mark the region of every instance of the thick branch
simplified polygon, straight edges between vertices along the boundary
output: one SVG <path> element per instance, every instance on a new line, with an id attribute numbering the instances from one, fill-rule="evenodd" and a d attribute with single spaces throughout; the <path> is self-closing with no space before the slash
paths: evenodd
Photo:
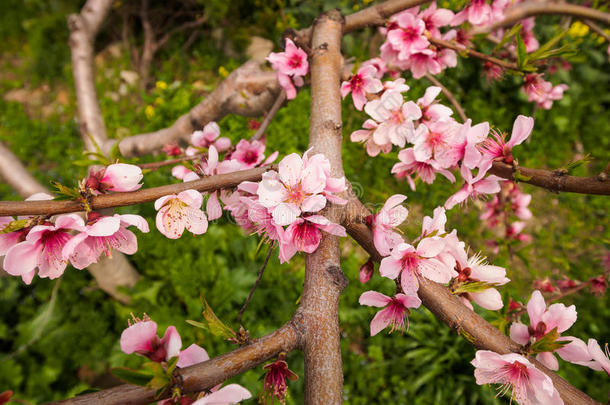
<path id="1" fill-rule="evenodd" d="M 101 25 L 111 8 L 113 0 L 88 0 L 80 14 L 73 14 L 68 17 L 68 24 L 70 31 L 69 43 L 71 50 L 73 74 L 77 101 L 79 128 L 87 150 L 95 150 L 93 143 L 101 146 L 106 142 L 107 138 L 105 125 L 98 100 L 95 85 L 95 75 L 93 63 L 94 55 L 94 39 Z"/>
<path id="2" fill-rule="evenodd" d="M 548 189 L 554 192 L 569 192 L 585 194 L 610 195 L 610 179 L 601 176 L 593 177 L 583 177 L 571 176 L 559 171 L 551 171 L 539 169 L 532 169 L 520 167 L 516 169 L 511 165 L 501 162 L 494 162 L 492 168 L 490 168 L 489 173 L 510 180 L 515 180 L 514 174 L 517 169 L 520 174 L 517 181 Z"/>
<path id="3" fill-rule="evenodd" d="M 214 191 L 219 189 L 235 187 L 243 181 L 260 181 L 262 175 L 265 171 L 273 169 L 273 165 L 258 168 L 207 177 L 193 181 L 167 185 L 130 192 L 107 194 L 91 197 L 90 205 L 93 210 L 98 210 L 115 207 L 132 205 L 154 201 L 160 197 L 181 192 L 189 189 L 193 189 L 202 192 Z M 66 201 L 0 201 L 0 216 L 11 215 L 51 215 L 83 211 L 81 202 L 73 200 Z"/>
<path id="4" fill-rule="evenodd" d="M 428 39 L 432 44 L 442 47 L 452 49 L 458 52 L 466 52 L 470 56 L 486 61 L 490 62 L 509 70 L 518 71 L 520 70 L 516 63 L 510 62 L 487 55 L 462 45 L 455 42 L 447 41 L 437 38 L 429 36 Z"/>
<path id="5" fill-rule="evenodd" d="M 424 305 L 438 318 L 460 334 L 476 347 L 480 349 L 490 350 L 500 354 L 520 353 L 521 347 L 473 311 L 463 305 L 459 299 L 446 287 L 423 278 L 419 278 L 420 284 L 418 294 Z M 349 233 L 371 256 L 374 260 L 379 261 L 383 259 L 374 246 L 372 232 L 368 226 L 357 219 L 366 217 L 371 214 L 354 196 L 347 208 L 347 214 L 344 219 L 344 225 Z M 552 380 L 555 387 L 560 394 L 566 405 L 600 404 L 531 357 L 530 359 L 538 368 L 546 373 Z"/>
<path id="6" fill-rule="evenodd" d="M 562 2 L 538 1 L 530 1 L 523 3 L 515 4 L 506 11 L 503 20 L 496 23 L 489 27 L 483 29 L 481 32 L 477 31 L 477 33 L 485 32 L 489 32 L 512 25 L 526 18 L 539 15 L 570 15 L 582 19 L 594 20 L 610 26 L 610 13 L 606 13 L 592 8 Z"/>
<path id="7" fill-rule="evenodd" d="M 244 346 L 225 354 L 196 365 L 179 370 L 183 381 L 183 393 L 192 393 L 207 390 L 234 376 L 238 375 L 272 358 L 282 352 L 289 352 L 295 349 L 299 343 L 299 333 L 293 319 L 275 332 L 253 341 L 248 345 Z M 84 404 L 109 405 L 142 404 L 153 402 L 155 391 L 144 387 L 129 385 L 121 385 L 116 387 L 53 403 L 53 404 L 76 405 Z"/>
<path id="8" fill-rule="evenodd" d="M 48 192 L 45 187 L 40 184 L 27 170 L 21 162 L 7 147 L 0 143 L 0 178 L 4 179 L 8 185 L 24 198 L 26 198 L 36 193 L 44 192 Z"/>
<path id="9" fill-rule="evenodd" d="M 324 404 L 329 405 L 341 404 L 343 380 L 338 313 L 338 304 L 340 293 L 348 282 L 340 268 L 339 237 L 324 233 L 318 248 L 314 253 L 307 255 L 306 262 L 305 282 L 299 313 L 303 315 L 304 325 L 303 349 L 305 360 L 305 404 L 310 405 Z M 344 19 L 338 11 L 334 10 L 321 15 L 314 23 L 311 46 L 312 51 L 311 64 L 311 102 L 309 144 L 314 153 L 322 153 L 329 159 L 333 176 L 343 176 L 341 153 L 342 129 L 341 112 L 340 79 L 342 60 L 340 49 Z M 324 213 L 330 221 L 337 222 L 340 214 L 335 210 L 328 210 Z"/>
<path id="10" fill-rule="evenodd" d="M 201 128 L 210 121 L 217 121 L 231 113 L 247 116 L 256 117 L 262 115 L 272 104 L 280 90 L 275 73 L 271 71 L 263 72 L 257 62 L 249 61 L 234 71 L 211 93 L 202 101 L 187 113 L 183 115 L 171 126 L 154 132 L 136 135 L 125 138 L 119 142 L 119 148 L 123 156 L 129 157 L 151 153 L 159 149 L 164 145 L 177 140 L 187 141 L 192 132 Z M 105 150 L 110 150 L 116 141 L 112 140 L 105 145 Z"/>

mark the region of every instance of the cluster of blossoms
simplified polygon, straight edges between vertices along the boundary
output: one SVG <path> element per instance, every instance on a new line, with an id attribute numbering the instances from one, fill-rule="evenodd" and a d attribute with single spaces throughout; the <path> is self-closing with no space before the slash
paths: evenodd
<path id="1" fill-rule="evenodd" d="M 165 364 L 172 359 L 177 357 L 177 368 L 183 368 L 209 360 L 206 350 L 194 343 L 182 351 L 182 342 L 180 335 L 174 326 L 169 326 L 161 339 L 157 335 L 158 325 L 146 316 L 142 319 L 135 319 L 122 333 L 120 340 L 120 349 L 127 354 L 135 353 L 148 358 L 150 361 Z M 200 394 L 198 398 L 182 395 L 178 398 L 169 399 L 158 402 L 159 405 L 167 405 L 175 403 L 194 405 L 230 405 L 251 398 L 250 391 L 237 384 L 230 384 L 224 387 L 219 384 L 207 392 Z"/>
<path id="2" fill-rule="evenodd" d="M 592 277 L 585 281 L 574 280 L 564 275 L 560 280 L 552 281 L 548 278 L 534 280 L 533 287 L 543 292 L 548 293 L 561 295 L 582 290 L 583 288 L 588 287 L 590 293 L 599 296 L 604 296 L 608 287 L 607 274 L 609 274 L 610 270 L 606 269 L 606 274 L 602 274 L 594 277 Z"/>
<path id="3" fill-rule="evenodd" d="M 303 86 L 304 82 L 303 78 L 308 72 L 309 66 L 307 58 L 307 53 L 302 49 L 296 46 L 290 38 L 285 38 L 285 51 L 278 53 L 271 53 L 266 59 L 271 63 L 272 67 L 277 73 L 278 81 L 281 87 L 285 90 L 287 99 L 290 100 L 296 98 L 296 90 L 295 86 L 299 87 Z"/>
<path id="4" fill-rule="evenodd" d="M 206 155 L 195 161 L 190 168 L 180 165 L 173 167 L 172 174 L 177 178 L 187 182 L 197 180 L 204 177 L 250 169 L 258 166 L 271 164 L 278 156 L 277 151 L 265 159 L 265 144 L 259 140 L 250 141 L 241 139 L 233 148 L 230 140 L 225 137 L 220 137 L 220 129 L 214 121 L 204 127 L 202 131 L 195 131 L 191 137 L 191 145 L 185 151 L 186 156 L 196 156 L 202 152 Z M 222 207 L 220 201 L 228 198 L 229 193 L 225 191 L 215 191 L 208 194 L 205 212 L 201 210 L 204 195 L 198 191 L 190 189 L 179 193 L 165 196 L 155 201 L 155 209 L 158 210 L 156 224 L 159 231 L 169 238 L 174 239 L 180 238 L 185 229 L 196 235 L 206 233 L 208 226 L 208 222 L 220 218 L 222 214 Z M 220 153 L 225 153 L 224 160 L 220 161 Z"/>
<path id="5" fill-rule="evenodd" d="M 236 191 L 225 198 L 225 208 L 230 211 L 238 224 L 247 231 L 260 235 L 274 243 L 279 243 L 279 256 L 281 262 L 287 262 L 299 251 L 311 253 L 317 249 L 324 231 L 337 236 L 346 236 L 345 229 L 340 225 L 333 223 L 319 213 L 329 202 L 342 205 L 348 202 L 336 195 L 347 189 L 344 177 L 332 177 L 329 160 L 321 154 L 310 155 L 308 150 L 302 157 L 294 153 L 283 158 L 278 165 L 278 171 L 272 170 L 264 173 L 260 182 L 242 182 Z"/>
<path id="6" fill-rule="evenodd" d="M 537 103 L 536 104 L 540 107 L 547 110 L 551 108 L 554 101 L 559 100 L 563 98 L 563 94 L 568 88 L 568 86 L 564 84 L 554 86 L 549 82 L 544 79 L 542 74 L 535 74 L 533 73 L 526 75 L 523 90 L 528 97 L 528 101 Z"/>
<path id="7" fill-rule="evenodd" d="M 84 218 L 75 214 L 60 215 L 53 217 L 19 217 L 16 221 L 25 221 L 25 226 L 15 231 L 0 234 L 0 254 L 5 256 L 3 266 L 8 274 L 21 277 L 26 284 L 30 284 L 38 268 L 38 277 L 54 279 L 63 275 L 69 261 L 76 269 L 82 269 L 98 261 L 101 255 L 111 256 L 111 250 L 115 249 L 126 254 L 134 254 L 137 250 L 137 238 L 127 227 L 134 226 L 144 233 L 149 231 L 148 223 L 141 216 L 128 214 L 121 215 L 105 216 L 95 212 L 89 212 Z M 99 170 L 93 170 L 80 184 L 80 189 L 87 195 L 97 195 L 109 192 L 125 192 L 137 190 L 141 187 L 142 172 L 139 167 L 125 164 L 114 164 Z M 0 227 L 6 229 L 16 220 L 11 217 L 0 217 Z M 26 200 L 50 200 L 54 197 L 39 192 Z"/>

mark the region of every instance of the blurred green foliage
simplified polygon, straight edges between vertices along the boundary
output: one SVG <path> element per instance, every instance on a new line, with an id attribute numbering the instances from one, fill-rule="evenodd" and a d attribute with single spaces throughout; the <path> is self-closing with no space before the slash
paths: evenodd
<path id="1" fill-rule="evenodd" d="M 154 230 L 139 236 L 139 252 L 130 259 L 143 277 L 131 292 L 131 305 L 120 304 L 99 290 L 88 272 L 68 269 L 60 282 L 36 278 L 30 287 L 13 277 L 0 277 L 0 390 L 13 389 L 19 398 L 35 403 L 65 398 L 92 387 L 105 387 L 112 383 L 107 370 L 117 366 L 137 366 L 143 359 L 120 353 L 118 339 L 130 314 L 147 314 L 159 324 L 160 332 L 173 323 L 181 333 L 184 347 L 197 341 L 214 357 L 234 347 L 187 324 L 186 319 L 201 320 L 201 297 L 205 298 L 222 320 L 236 329 L 235 318 L 265 257 L 266 247 L 257 252 L 258 238 L 244 234 L 225 216 L 211 225 L 206 235 L 170 241 Z M 117 138 L 168 126 L 222 80 L 218 69 L 232 70 L 245 60 L 241 53 L 252 34 L 272 39 L 275 43 L 286 28 L 307 26 L 321 10 L 339 6 L 347 14 L 371 3 L 342 0 L 317 1 L 211 1 L 201 2 L 210 18 L 205 32 L 187 53 L 180 49 L 184 37 L 177 36 L 159 53 L 155 71 L 156 80 L 165 82 L 146 92 L 120 81 L 120 71 L 134 69 L 124 49 L 118 56 L 105 53 L 97 65 L 97 88 L 109 135 Z M 358 297 L 365 289 L 393 292 L 392 282 L 377 276 L 364 288 L 358 281 L 358 268 L 368 257 L 348 239 L 343 240 L 343 268 L 351 283 L 341 297 L 340 314 L 345 381 L 345 404 L 395 403 L 400 404 L 508 404 L 507 398 L 495 398 L 494 388 L 476 386 L 470 361 L 474 356 L 474 348 L 422 308 L 411 313 L 409 333 L 370 337 L 368 327 L 375 309 L 358 306 Z M 44 185 L 53 179 L 70 186 L 85 175 L 85 169 L 71 163 L 82 158 L 71 82 L 65 16 L 81 6 L 82 1 L 6 1 L 0 2 L 0 38 L 6 45 L 1 62 L 0 93 L 25 88 L 33 92 L 47 85 L 38 103 L 0 101 L 0 140 L 9 146 Z M 449 69 L 438 79 L 454 92 L 474 122 L 488 121 L 508 133 L 517 114 L 535 115 L 536 121 L 532 139 L 515 151 L 521 165 L 538 168 L 559 168 L 583 153 L 590 153 L 595 161 L 575 170 L 576 175 L 596 175 L 610 160 L 608 62 L 604 46 L 591 36 L 575 39 L 581 52 L 569 70 L 560 70 L 551 81 L 568 83 L 570 90 L 550 111 L 534 109 L 519 89 L 522 79 L 509 75 L 501 82 L 487 85 L 477 60 L 460 60 L 458 69 Z M 495 256 L 484 243 L 496 237 L 479 220 L 480 204 L 449 212 L 449 228 L 455 227 L 473 251 L 480 251 L 496 264 L 506 267 L 512 282 L 501 289 L 506 300 L 528 301 L 534 279 L 564 275 L 581 280 L 603 273 L 602 259 L 610 247 L 608 200 L 601 197 L 551 193 L 524 185 L 522 189 L 534 195 L 531 206 L 534 216 L 525 230 L 533 236 L 533 243 L 501 249 Z M 415 193 L 389 175 L 397 153 L 370 159 L 360 144 L 344 143 L 345 173 L 365 201 L 380 205 L 393 193 L 407 193 L 410 216 L 403 228 L 409 239 L 419 234 L 423 215 L 428 215 L 459 187 L 439 177 L 433 186 L 419 185 Z M 297 306 L 304 275 L 304 260 L 300 255 L 284 266 L 273 256 L 243 320 L 253 337 L 269 333 L 288 320 Z M 268 151 L 303 152 L 307 146 L 309 94 L 307 88 L 277 114 L 267 132 Z M 569 334 L 585 339 L 610 340 L 610 308 L 607 300 L 585 292 L 562 301 L 577 305 L 579 319 Z M 600 401 L 607 400 L 608 386 L 606 375 L 561 361 L 561 375 Z M 343 51 L 361 61 L 369 57 L 372 29 L 345 37 Z M 251 135 L 246 118 L 230 116 L 219 122 L 223 133 L 234 141 Z M 365 114 L 354 110 L 350 97 L 344 103 L 344 136 L 361 127 Z M 257 394 L 262 388 L 260 367 L 233 379 Z M 160 170 L 146 175 L 147 188 L 171 182 L 169 170 Z M 238 55 L 228 56 L 210 33 L 220 27 Z M 551 38 L 556 17 L 544 17 L 535 28 L 541 39 Z M 407 76 L 410 98 L 418 99 L 430 83 L 415 80 Z M 151 203 L 119 210 L 144 215 L 152 225 L 155 212 Z M 289 404 L 302 403 L 303 378 L 290 384 Z M 288 356 L 290 368 L 303 377 L 302 355 L 297 352 Z M 110 28 L 96 46 L 101 50 L 119 39 Z M 0 184 L 0 199 L 19 199 L 6 184 Z M 498 314 L 481 311 L 490 320 L 498 320 Z M 59 102 L 67 94 L 69 103 Z"/>

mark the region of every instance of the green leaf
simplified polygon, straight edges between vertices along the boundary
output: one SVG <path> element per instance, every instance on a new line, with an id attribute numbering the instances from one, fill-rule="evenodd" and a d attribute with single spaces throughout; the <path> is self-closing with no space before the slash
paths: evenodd
<path id="1" fill-rule="evenodd" d="M 576 168 L 589 163 L 594 160 L 591 156 L 592 155 L 588 154 L 581 159 L 571 161 L 562 168 L 569 172 Z"/>
<path id="2" fill-rule="evenodd" d="M 119 142 L 115 142 L 111 149 L 109 153 L 110 157 L 110 160 L 113 162 L 120 160 L 121 157 L 122 159 L 122 154 L 121 154 L 119 146 Z"/>
<path id="3" fill-rule="evenodd" d="M 532 344 L 530 348 L 533 353 L 549 352 L 553 352 L 557 350 L 570 343 L 570 341 L 556 341 L 560 336 L 559 332 L 557 332 L 557 326 L 540 339 L 539 339 L 533 344 Z"/>
<path id="4" fill-rule="evenodd" d="M 512 37 L 521 32 L 522 26 L 521 24 L 517 24 L 512 27 L 508 32 L 506 32 L 500 41 L 496 46 L 493 51 L 494 53 L 500 49 L 507 43 L 509 42 Z"/>
<path id="5" fill-rule="evenodd" d="M 26 219 L 15 220 L 6 225 L 3 229 L 0 230 L 0 234 L 4 234 L 17 231 L 28 227 L 32 225 L 34 220 L 30 219 L 26 218 Z"/>
<path id="6" fill-rule="evenodd" d="M 63 185 L 55 181 L 50 181 L 51 185 L 57 190 L 57 193 L 63 196 L 68 197 L 72 199 L 79 199 L 81 196 L 79 192 L 76 188 L 71 188 Z"/>
<path id="7" fill-rule="evenodd" d="M 532 177 L 531 176 L 527 176 L 523 175 L 518 169 L 513 173 L 513 177 L 514 181 L 518 183 L 520 181 L 527 181 L 531 180 Z"/>
<path id="8" fill-rule="evenodd" d="M 216 336 L 220 336 L 226 339 L 235 339 L 237 336 L 235 332 L 229 327 L 224 324 L 215 314 L 205 299 L 203 299 L 204 310 L 202 314 L 205 321 L 205 323 L 200 323 L 195 321 L 191 321 L 187 320 L 188 323 L 194 326 L 201 328 L 206 329 L 211 333 Z"/>
<path id="9" fill-rule="evenodd" d="M 519 69 L 523 69 L 526 66 L 527 62 L 527 58 L 528 58 L 525 44 L 520 34 L 518 33 L 516 34 L 517 50 L 517 62 Z"/>
<path id="10" fill-rule="evenodd" d="M 148 370 L 135 370 L 124 367 L 120 367 L 111 369 L 111 373 L 118 378 L 127 383 L 140 386 L 147 386 L 154 376 L 153 372 Z"/>
<path id="11" fill-rule="evenodd" d="M 153 377 L 148 382 L 147 386 L 156 390 L 160 390 L 162 392 L 168 387 L 171 382 L 171 374 L 165 369 L 161 363 L 153 362 L 148 362 L 143 364 L 144 368 L 150 369 Z"/>

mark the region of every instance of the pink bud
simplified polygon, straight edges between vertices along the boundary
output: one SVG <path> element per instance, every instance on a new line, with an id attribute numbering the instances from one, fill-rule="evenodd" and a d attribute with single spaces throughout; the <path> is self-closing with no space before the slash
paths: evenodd
<path id="1" fill-rule="evenodd" d="M 364 284 L 368 282 L 372 276 L 374 271 L 374 264 L 371 258 L 369 258 L 368 261 L 363 264 L 360 268 L 359 274 L 359 278 L 360 282 Z"/>

